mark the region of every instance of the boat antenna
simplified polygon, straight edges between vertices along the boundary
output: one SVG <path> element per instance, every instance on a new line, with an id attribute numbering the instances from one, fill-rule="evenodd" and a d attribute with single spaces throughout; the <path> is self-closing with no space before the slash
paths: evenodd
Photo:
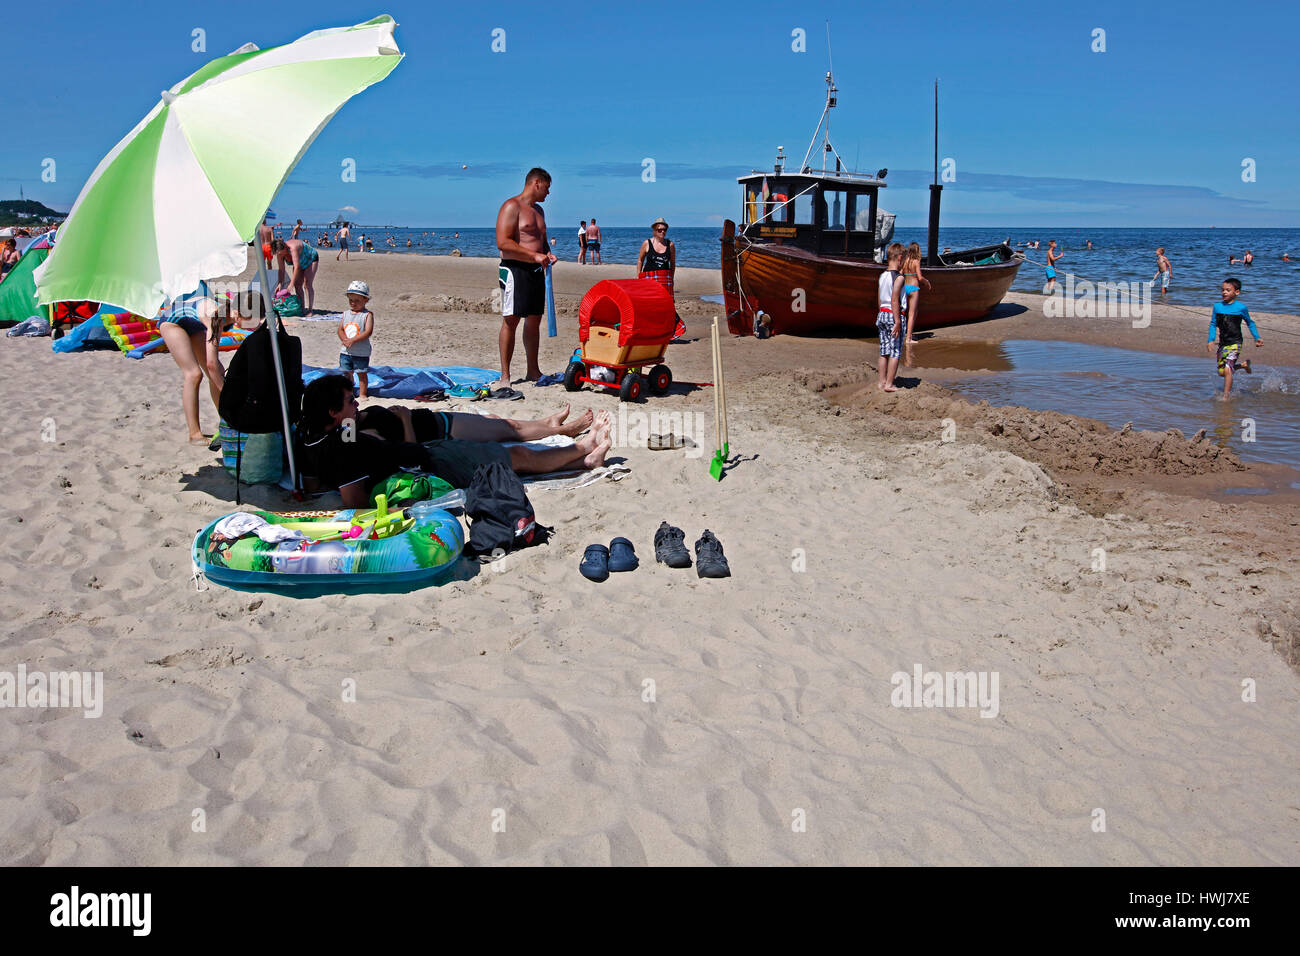
<path id="1" fill-rule="evenodd" d="M 800 167 L 800 171 L 805 173 L 810 170 L 809 158 L 817 141 L 818 134 L 822 132 L 824 126 L 822 171 L 826 172 L 826 162 L 828 155 L 834 155 L 837 161 L 837 169 L 844 163 L 830 141 L 829 128 L 829 111 L 837 105 L 837 95 L 838 91 L 833 78 L 833 62 L 830 57 L 830 40 L 829 21 L 826 21 L 828 44 L 828 64 L 832 68 L 825 74 L 825 81 L 827 86 L 826 105 Z"/>
<path id="2" fill-rule="evenodd" d="M 831 37 L 829 27 L 829 20 L 825 20 L 825 24 L 827 37 L 828 59 L 828 65 L 831 73 L 833 74 L 833 58 L 831 50 Z"/>
<path id="3" fill-rule="evenodd" d="M 934 183 L 938 185 L 938 81 L 936 77 L 934 85 Z"/>

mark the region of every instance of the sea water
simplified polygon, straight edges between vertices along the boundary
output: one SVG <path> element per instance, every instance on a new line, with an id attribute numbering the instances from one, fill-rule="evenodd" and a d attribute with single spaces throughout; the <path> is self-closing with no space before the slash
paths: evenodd
<path id="1" fill-rule="evenodd" d="M 1217 376 L 1214 358 L 1207 352 L 1199 358 L 1139 352 L 1119 348 L 1064 342 L 1009 340 L 995 347 L 996 360 L 983 366 L 1001 369 L 984 376 L 943 383 L 974 400 L 986 400 L 995 405 L 1017 405 L 1098 419 L 1117 429 L 1131 420 L 1134 428 L 1158 431 L 1177 428 L 1189 438 L 1204 427 L 1211 439 L 1225 446 L 1242 458 L 1300 468 L 1300 370 L 1268 367 L 1264 348 L 1256 352 L 1248 340 L 1242 351 L 1256 363 L 1254 374 L 1236 374 L 1230 398 L 1222 399 L 1223 380 Z M 924 341 L 915 348 L 918 365 L 931 364 Z"/>
<path id="2" fill-rule="evenodd" d="M 1204 309 L 1208 324 L 1209 309 L 1219 298 L 1219 286 L 1224 276 L 1235 275 L 1243 281 L 1243 303 L 1256 312 L 1300 313 L 1300 229 L 1087 229 L 982 227 L 940 229 L 940 250 L 972 248 L 1007 241 L 1029 258 L 1018 272 L 1012 291 L 1040 292 L 1045 284 L 1044 268 L 1048 240 L 1055 238 L 1066 257 L 1057 265 L 1061 281 L 1068 273 L 1093 282 L 1148 282 L 1155 273 L 1155 248 L 1164 247 L 1173 267 L 1173 279 L 1166 302 Z M 376 253 L 390 251 L 444 256 L 459 248 L 464 256 L 498 257 L 494 228 L 436 227 L 398 228 L 358 226 L 353 228 L 353 256 L 357 237 L 364 233 L 372 239 Z M 719 268 L 721 225 L 709 227 L 673 227 L 668 234 L 676 244 L 679 267 Z M 635 263 L 642 242 L 649 237 L 649 228 L 602 227 L 602 260 L 606 263 Z M 570 262 L 578 259 L 577 224 L 549 224 L 557 256 Z M 926 249 L 926 228 L 900 226 L 893 237 L 904 244 L 915 241 Z M 1240 257 L 1249 248 L 1256 256 L 1253 266 L 1228 265 L 1229 255 Z M 307 237 L 313 242 L 323 227 L 308 226 Z M 1280 256 L 1288 251 L 1298 261 L 1282 262 Z M 1039 240 L 1038 250 L 1023 244 Z M 389 248 L 386 237 L 392 236 L 395 245 Z M 1095 248 L 1085 248 L 1090 238 Z M 1155 301 L 1161 301 L 1157 285 Z"/>

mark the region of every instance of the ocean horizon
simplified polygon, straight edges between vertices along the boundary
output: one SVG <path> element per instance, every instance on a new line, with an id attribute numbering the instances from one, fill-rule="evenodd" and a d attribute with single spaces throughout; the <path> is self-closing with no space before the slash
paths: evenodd
<path id="1" fill-rule="evenodd" d="M 1219 298 L 1219 286 L 1225 276 L 1234 275 L 1243 281 L 1243 302 L 1260 312 L 1300 313 L 1300 261 L 1282 261 L 1281 256 L 1288 252 L 1300 260 L 1300 228 L 1111 228 L 1107 229 L 985 227 L 941 227 L 939 248 L 973 248 L 1007 240 L 1027 258 L 1011 288 L 1018 292 L 1041 292 L 1046 280 L 1043 268 L 1048 240 L 1055 239 L 1065 255 L 1058 267 L 1061 282 L 1070 274 L 1078 281 L 1141 283 L 1154 279 L 1156 247 L 1164 247 L 1173 266 L 1173 280 L 1164 301 L 1208 310 Z M 353 236 L 368 235 L 375 243 L 375 252 L 390 251 L 444 256 L 458 248 L 463 256 L 497 257 L 494 227 L 389 227 L 354 225 Z M 679 267 L 719 268 L 721 226 L 671 228 L 669 236 L 676 244 Z M 602 227 L 602 260 L 607 263 L 634 264 L 642 242 L 649 237 L 649 227 Z M 577 223 L 561 228 L 551 224 L 555 255 L 572 262 L 578 258 Z M 897 227 L 893 239 L 906 243 L 916 241 L 925 249 L 928 234 L 924 227 Z M 1253 266 L 1229 265 L 1229 256 L 1240 257 L 1249 249 L 1256 257 Z M 326 226 L 305 224 L 309 240 L 315 238 Z M 1038 250 L 1023 245 L 1038 240 Z"/>

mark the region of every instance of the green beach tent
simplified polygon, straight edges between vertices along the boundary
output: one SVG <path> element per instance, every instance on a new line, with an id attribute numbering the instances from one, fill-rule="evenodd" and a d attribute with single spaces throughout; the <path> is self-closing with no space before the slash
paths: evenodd
<path id="1" fill-rule="evenodd" d="M 38 304 L 36 286 L 33 276 L 35 269 L 42 264 L 50 253 L 50 244 L 46 241 L 38 240 L 32 243 L 0 284 L 0 323 L 9 324 L 20 322 L 32 316 L 45 314 L 46 309 Z"/>

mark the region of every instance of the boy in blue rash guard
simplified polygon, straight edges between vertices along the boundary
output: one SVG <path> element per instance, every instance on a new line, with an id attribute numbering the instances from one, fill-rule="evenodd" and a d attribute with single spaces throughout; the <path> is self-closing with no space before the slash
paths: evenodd
<path id="1" fill-rule="evenodd" d="M 1217 334 L 1218 340 L 1217 362 L 1219 375 L 1225 379 L 1224 399 L 1230 395 L 1235 367 L 1240 364 L 1246 373 L 1252 372 L 1249 359 L 1241 360 L 1239 356 L 1243 341 L 1241 323 L 1245 321 L 1257 347 L 1262 346 L 1262 340 L 1246 307 L 1237 300 L 1241 290 L 1241 281 L 1234 277 L 1228 277 L 1223 281 L 1221 289 L 1222 301 L 1213 307 L 1208 333 L 1207 349 L 1213 350 Z"/>

